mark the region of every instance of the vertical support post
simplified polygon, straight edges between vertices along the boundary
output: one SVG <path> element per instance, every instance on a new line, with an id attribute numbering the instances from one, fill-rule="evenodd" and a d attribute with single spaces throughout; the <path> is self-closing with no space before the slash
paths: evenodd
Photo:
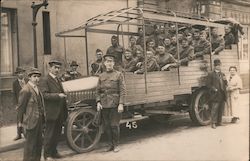
<path id="1" fill-rule="evenodd" d="M 177 58 L 179 63 L 180 57 L 179 53 L 180 55 L 179 50 L 179 45 L 178 32 L 178 23 L 177 22 L 175 23 L 176 27 L 176 33 L 177 47 Z M 179 86 L 181 84 L 180 79 L 180 77 L 179 64 L 177 68 L 178 74 L 178 80 Z M 176 17 L 176 14 L 173 15 Z"/>
<path id="2" fill-rule="evenodd" d="M 89 77 L 89 68 L 88 55 L 88 40 L 87 29 L 88 29 L 86 26 L 85 31 L 85 41 L 86 55 L 86 64 L 87 74 Z"/>
<path id="3" fill-rule="evenodd" d="M 66 46 L 66 39 L 67 38 L 63 37 L 64 43 L 64 59 L 66 64 L 65 65 L 66 68 L 67 60 L 67 53 L 66 49 L 67 51 Z"/>
<path id="4" fill-rule="evenodd" d="M 37 58 L 37 44 L 36 31 L 36 27 L 37 23 L 33 20 L 32 24 L 33 28 L 33 44 L 34 42 L 33 46 L 34 44 L 33 49 L 34 63 L 34 67 L 37 68 L 38 67 Z"/>
<path id="5" fill-rule="evenodd" d="M 142 18 L 142 22 L 143 36 L 143 44 L 144 60 L 144 73 L 145 87 L 145 91 L 146 95 L 148 93 L 147 78 L 147 61 L 146 46 L 146 40 L 145 42 L 146 38 L 146 33 L 145 29 L 146 31 L 145 25 L 145 21 L 143 13 L 143 10 L 141 9 Z"/>

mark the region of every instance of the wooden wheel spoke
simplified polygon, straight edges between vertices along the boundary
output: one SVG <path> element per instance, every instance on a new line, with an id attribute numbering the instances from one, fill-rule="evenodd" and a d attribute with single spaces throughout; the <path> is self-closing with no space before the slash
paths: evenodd
<path id="1" fill-rule="evenodd" d="M 83 129 L 73 129 L 72 127 L 72 131 L 84 132 L 83 131 Z"/>
<path id="2" fill-rule="evenodd" d="M 82 134 L 84 135 L 81 137 L 81 147 L 85 147 L 84 146 L 85 140 L 84 142 L 85 138 L 86 135 Z"/>
<path id="3" fill-rule="evenodd" d="M 83 133 L 84 132 L 80 132 L 74 139 L 73 141 L 76 142 L 80 137 Z"/>
<path id="4" fill-rule="evenodd" d="M 90 135 L 87 134 L 85 135 L 86 137 L 90 142 L 90 143 L 94 142 Z"/>
<path id="5" fill-rule="evenodd" d="M 96 129 L 89 128 L 89 132 L 96 132 L 98 130 Z"/>

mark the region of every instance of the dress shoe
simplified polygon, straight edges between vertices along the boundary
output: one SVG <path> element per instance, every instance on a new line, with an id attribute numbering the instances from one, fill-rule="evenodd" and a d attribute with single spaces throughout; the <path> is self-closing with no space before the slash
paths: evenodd
<path id="1" fill-rule="evenodd" d="M 113 146 L 109 146 L 109 147 L 105 149 L 105 152 L 108 152 L 113 150 L 115 148 Z"/>
<path id="2" fill-rule="evenodd" d="M 14 141 L 18 140 L 22 138 L 21 134 L 19 135 L 17 135 L 14 139 Z"/>
<path id="3" fill-rule="evenodd" d="M 231 121 L 231 123 L 236 123 L 239 119 L 239 117 L 233 117 Z"/>
<path id="4" fill-rule="evenodd" d="M 53 155 L 52 158 L 62 158 L 62 155 L 58 153 L 57 153 Z"/>
<path id="5" fill-rule="evenodd" d="M 216 129 L 216 124 L 214 123 L 210 126 L 214 129 Z"/>
<path id="6" fill-rule="evenodd" d="M 225 124 L 221 123 L 217 123 L 217 126 L 225 126 Z"/>
<path id="7" fill-rule="evenodd" d="M 115 153 L 120 151 L 120 149 L 117 145 L 116 148 L 115 146 L 113 150 Z"/>

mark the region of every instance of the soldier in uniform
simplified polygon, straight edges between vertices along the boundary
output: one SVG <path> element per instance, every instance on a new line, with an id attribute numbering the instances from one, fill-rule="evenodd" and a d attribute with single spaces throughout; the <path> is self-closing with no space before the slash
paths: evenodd
<path id="1" fill-rule="evenodd" d="M 225 49 L 230 49 L 233 47 L 230 45 L 234 44 L 235 40 L 234 35 L 232 34 L 230 26 L 226 26 L 225 29 L 224 42 L 225 40 Z"/>
<path id="2" fill-rule="evenodd" d="M 212 54 L 212 55 L 216 54 L 214 55 L 218 55 L 220 51 L 222 51 L 225 47 L 225 43 L 223 37 L 222 37 L 219 35 L 218 34 L 217 28 L 212 28 L 211 36 L 211 40 Z"/>
<path id="3" fill-rule="evenodd" d="M 23 122 L 23 126 L 26 130 L 26 138 L 24 146 L 24 152 L 23 161 L 40 161 L 42 148 L 42 131 L 45 117 L 44 112 L 44 102 L 42 94 L 38 88 L 38 86 L 41 74 L 36 68 L 32 68 L 28 74 L 29 78 L 29 81 L 23 88 L 20 92 L 18 104 L 18 108 L 19 122 Z"/>
<path id="4" fill-rule="evenodd" d="M 158 51 L 159 53 L 156 58 L 157 64 L 159 65 L 159 69 L 162 70 L 167 70 L 167 68 L 173 66 L 171 67 L 177 66 L 177 61 L 171 54 L 166 52 L 165 49 L 165 47 L 161 45 L 158 46 Z"/>
<path id="5" fill-rule="evenodd" d="M 206 85 L 208 87 L 209 91 L 210 98 L 211 104 L 211 123 L 212 128 L 216 129 L 216 126 L 221 126 L 222 124 L 222 115 L 224 111 L 224 107 L 227 96 L 226 90 L 227 82 L 225 74 L 221 72 L 221 62 L 219 59 L 215 59 L 214 62 L 214 71 L 210 72 L 208 75 Z"/>
<path id="6" fill-rule="evenodd" d="M 123 62 L 123 67 L 126 73 L 127 72 L 134 72 L 136 70 L 136 66 L 137 62 L 136 61 L 133 57 L 132 53 L 130 49 L 126 49 L 124 54 L 124 58 L 125 58 Z"/>
<path id="7" fill-rule="evenodd" d="M 184 37 L 182 40 L 182 45 L 180 49 L 180 64 L 182 65 L 186 65 L 189 63 L 187 62 L 193 60 L 194 56 L 194 49 L 189 43 L 188 39 Z"/>
<path id="8" fill-rule="evenodd" d="M 97 94 L 96 98 L 97 106 L 97 110 L 101 112 L 104 124 L 105 130 L 107 134 L 109 143 L 109 146 L 106 151 L 111 151 L 118 152 L 119 150 L 118 144 L 119 144 L 120 131 L 119 124 L 121 117 L 121 113 L 122 113 L 124 109 L 123 108 L 125 93 L 125 86 L 124 77 L 122 73 L 114 69 L 115 59 L 114 55 L 109 54 L 104 56 L 104 64 L 106 68 L 106 70 L 104 73 L 100 74 L 98 83 L 97 88 Z"/>
<path id="9" fill-rule="evenodd" d="M 124 48 L 123 47 L 119 45 L 118 41 L 118 37 L 114 35 L 111 38 L 112 47 L 111 45 L 107 50 L 106 55 L 112 55 L 116 57 L 115 64 L 115 69 L 120 70 L 121 70 L 122 61 L 122 57 L 124 52 Z"/>
<path id="10" fill-rule="evenodd" d="M 91 64 L 91 70 L 92 68 L 91 73 L 93 75 L 98 75 L 102 73 L 104 69 L 103 64 L 103 52 L 99 49 L 97 49 L 96 52 L 96 61 Z"/>
<path id="11" fill-rule="evenodd" d="M 25 76 L 25 69 L 24 69 L 21 67 L 17 67 L 15 72 L 17 79 L 15 80 L 14 81 L 12 85 L 13 97 L 13 102 L 16 107 L 15 108 L 18 112 L 17 102 L 18 104 L 19 93 L 24 86 L 27 82 L 27 79 L 26 81 L 24 74 Z M 18 140 L 22 138 L 22 135 L 23 129 L 21 125 L 21 124 L 22 123 L 17 121 L 17 135 L 14 139 L 14 140 Z M 18 115 L 17 113 L 17 120 L 19 120 Z"/>
<path id="12" fill-rule="evenodd" d="M 147 71 L 148 72 L 158 71 L 159 70 L 159 66 L 156 60 L 156 58 L 153 53 L 152 51 L 148 51 L 146 52 L 147 60 L 146 65 Z M 144 65 L 146 64 L 143 63 L 141 63 L 141 65 L 138 70 L 137 70 L 133 73 L 138 74 L 143 74 L 145 71 Z"/>
<path id="13" fill-rule="evenodd" d="M 199 40 L 198 39 L 198 42 L 196 38 L 194 42 L 193 40 L 194 44 L 193 42 L 194 51 L 195 59 L 203 59 L 203 55 L 208 54 L 209 54 L 211 49 L 211 45 L 209 41 L 206 38 L 206 34 L 205 32 L 201 32 Z"/>
<path id="14" fill-rule="evenodd" d="M 72 61 L 70 65 L 70 67 L 71 69 L 67 71 L 65 71 L 67 72 L 63 74 L 62 79 L 64 81 L 72 80 L 80 78 L 82 76 L 77 70 L 78 66 L 79 66 L 76 61 Z"/>
<path id="15" fill-rule="evenodd" d="M 131 50 L 133 57 L 136 57 L 136 51 L 137 49 L 142 50 L 143 50 L 141 46 L 140 45 L 136 45 L 136 38 L 133 36 L 132 35 L 129 39 L 130 43 L 128 48 Z"/>
<path id="16" fill-rule="evenodd" d="M 138 34 L 139 36 L 136 41 L 136 45 L 140 45 L 143 49 L 144 45 L 143 32 L 143 29 L 142 28 L 138 28 Z M 145 37 L 145 39 L 146 39 L 146 38 Z"/>
<path id="17" fill-rule="evenodd" d="M 41 81 L 41 90 L 43 93 L 45 102 L 46 122 L 46 126 L 44 140 L 44 159 L 46 160 L 50 160 L 54 158 L 61 158 L 62 156 L 58 153 L 57 148 L 57 147 L 61 134 L 63 122 L 66 120 L 68 113 L 66 105 L 66 95 L 64 92 L 60 79 L 58 78 L 61 68 L 62 64 L 60 61 L 56 60 L 51 60 L 49 63 L 49 72 L 47 76 Z"/>

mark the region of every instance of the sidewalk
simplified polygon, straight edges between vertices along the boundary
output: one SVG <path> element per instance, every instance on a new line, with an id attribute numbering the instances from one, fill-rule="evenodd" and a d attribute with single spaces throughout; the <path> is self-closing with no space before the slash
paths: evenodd
<path id="1" fill-rule="evenodd" d="M 21 139 L 16 141 L 12 140 L 16 137 L 17 132 L 17 128 L 15 123 L 14 125 L 12 125 L 5 127 L 1 127 L 0 130 L 0 153 L 3 152 L 14 150 L 19 148 L 23 147 L 24 141 L 25 141 L 24 137 Z"/>
<path id="2" fill-rule="evenodd" d="M 0 128 L 0 153 L 13 150 L 18 149 L 22 147 L 23 147 L 25 139 L 23 138 L 17 141 L 12 140 L 15 138 L 16 134 L 16 125 L 13 125 L 9 126 Z M 244 93 L 246 94 L 241 94 L 240 99 L 240 107 L 248 108 L 249 106 L 249 93 Z"/>

